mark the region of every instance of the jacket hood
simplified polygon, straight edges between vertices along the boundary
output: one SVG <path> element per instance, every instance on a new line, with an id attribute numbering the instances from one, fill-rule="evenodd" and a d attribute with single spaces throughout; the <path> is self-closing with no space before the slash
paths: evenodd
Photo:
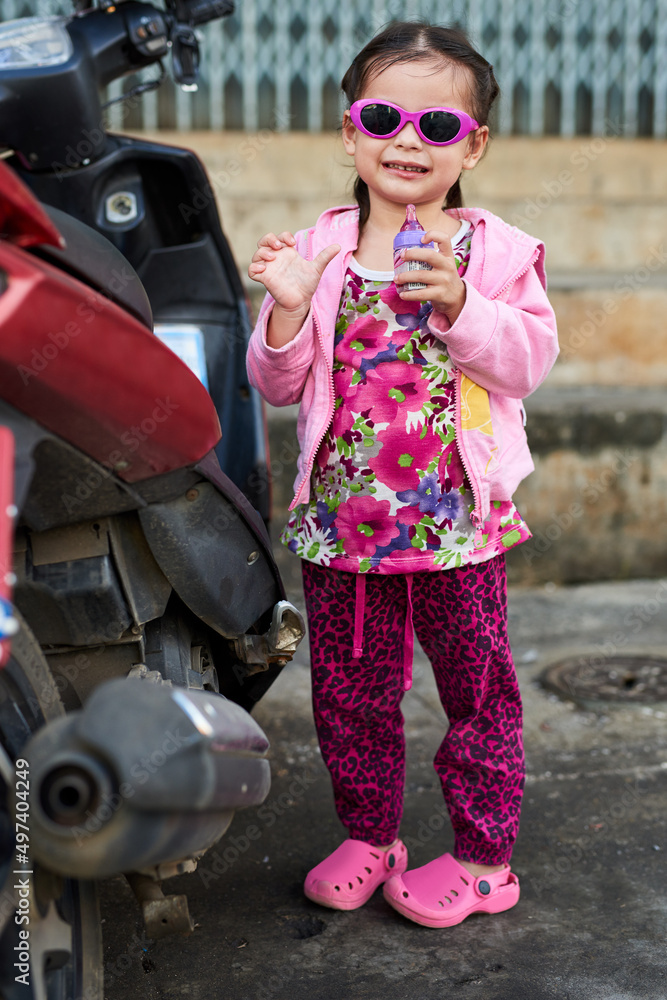
<path id="1" fill-rule="evenodd" d="M 466 207 L 448 210 L 448 215 L 471 222 L 475 228 L 474 241 L 482 241 L 484 252 L 472 255 L 466 279 L 477 287 L 484 296 L 490 299 L 495 298 L 533 264 L 542 285 L 546 290 L 546 275 L 544 261 L 544 245 L 540 240 L 507 223 L 496 215 L 484 209 Z"/>
<path id="2" fill-rule="evenodd" d="M 359 210 L 357 206 L 347 206 L 332 207 L 321 214 L 315 225 L 307 231 L 310 244 L 309 258 L 313 257 L 327 246 L 333 243 L 337 243 L 341 245 L 343 255 L 348 251 L 356 249 L 358 242 L 358 230 Z"/>

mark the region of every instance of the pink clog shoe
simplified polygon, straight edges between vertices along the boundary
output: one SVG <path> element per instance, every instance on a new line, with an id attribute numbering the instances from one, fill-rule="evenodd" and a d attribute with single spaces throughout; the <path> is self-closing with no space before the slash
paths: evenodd
<path id="1" fill-rule="evenodd" d="M 330 855 L 310 871 L 305 880 L 304 891 L 308 898 L 324 906 L 344 910 L 355 909 L 367 902 L 379 886 L 394 874 L 402 875 L 407 866 L 407 850 L 400 840 L 391 849 L 381 850 L 361 840 L 347 839 Z"/>
<path id="2" fill-rule="evenodd" d="M 520 893 L 518 878 L 512 873 L 508 864 L 499 872 L 478 877 L 474 876 L 450 854 L 446 854 L 425 865 L 401 875 L 397 873 L 386 881 L 383 892 L 388 903 L 405 917 L 423 926 L 434 927 L 452 926 L 462 921 L 474 912 L 498 913 L 513 907 L 518 901 Z"/>

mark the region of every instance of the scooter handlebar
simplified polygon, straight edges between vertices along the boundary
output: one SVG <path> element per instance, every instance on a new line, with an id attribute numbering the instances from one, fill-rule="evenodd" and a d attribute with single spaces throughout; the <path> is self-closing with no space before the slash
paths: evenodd
<path id="1" fill-rule="evenodd" d="M 233 12 L 235 7 L 235 0 L 167 0 L 167 7 L 173 11 L 178 22 L 192 26 L 196 26 L 217 19 L 227 16 Z"/>

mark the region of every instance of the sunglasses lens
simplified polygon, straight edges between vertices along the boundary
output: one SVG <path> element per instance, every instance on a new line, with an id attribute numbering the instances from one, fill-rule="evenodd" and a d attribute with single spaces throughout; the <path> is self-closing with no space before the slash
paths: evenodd
<path id="1" fill-rule="evenodd" d="M 387 135 L 396 130 L 400 123 L 400 113 L 395 109 L 386 105 L 378 104 L 365 105 L 360 114 L 360 120 L 366 130 L 376 136 L 382 136 Z"/>
<path id="2" fill-rule="evenodd" d="M 461 124 L 458 118 L 454 115 L 444 111 L 431 111 L 421 116 L 420 121 L 421 130 L 426 138 L 433 143 L 443 143 L 453 140 L 461 128 Z"/>

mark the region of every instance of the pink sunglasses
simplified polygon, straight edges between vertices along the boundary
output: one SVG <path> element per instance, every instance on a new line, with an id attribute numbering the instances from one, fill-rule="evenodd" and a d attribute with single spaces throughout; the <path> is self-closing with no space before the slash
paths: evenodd
<path id="1" fill-rule="evenodd" d="M 390 102 L 370 99 L 356 101 L 351 105 L 350 114 L 353 123 L 362 132 L 368 136 L 376 138 L 390 138 L 400 132 L 407 122 L 411 122 L 419 135 L 425 142 L 438 146 L 444 146 L 458 142 L 474 130 L 481 126 L 464 111 L 442 107 L 429 108 L 416 112 L 409 112 Z"/>

